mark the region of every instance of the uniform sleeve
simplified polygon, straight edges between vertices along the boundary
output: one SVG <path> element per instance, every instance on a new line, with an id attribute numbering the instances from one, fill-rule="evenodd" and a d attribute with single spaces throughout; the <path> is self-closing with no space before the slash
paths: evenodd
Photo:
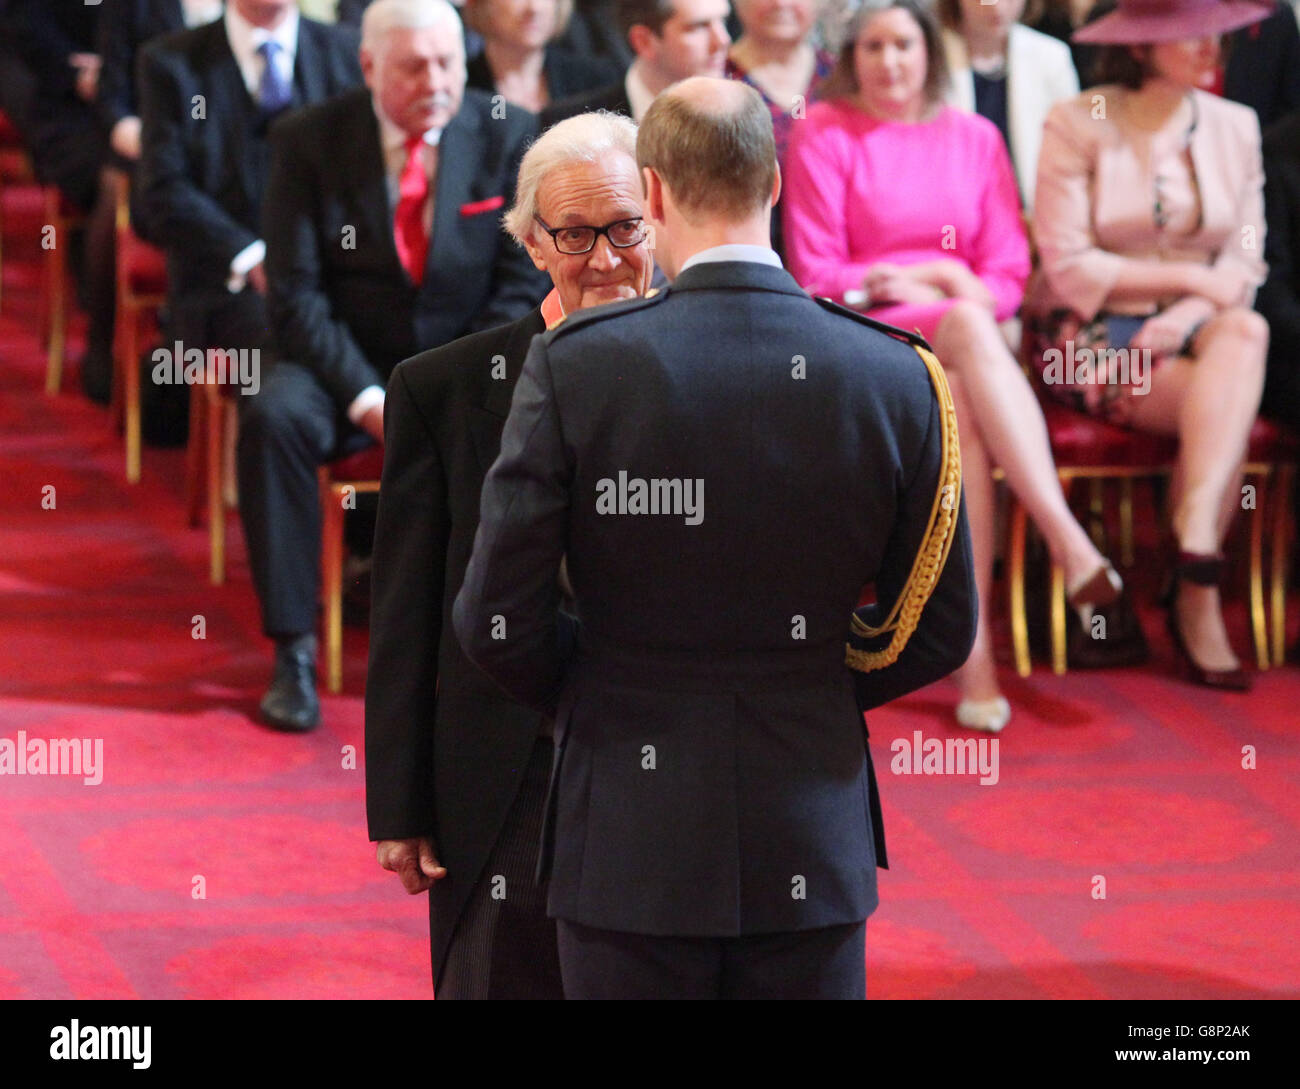
<path id="1" fill-rule="evenodd" d="M 922 612 L 917 627 L 894 664 L 854 675 L 859 706 L 865 712 L 940 679 L 964 663 L 974 642 L 978 605 L 964 497 L 953 496 L 959 507 L 953 528 L 954 538 L 942 571 Z M 938 399 L 933 397 L 924 439 L 918 453 L 913 474 L 902 486 L 898 509 L 876 584 L 877 604 L 859 609 L 857 614 L 869 625 L 878 626 L 903 591 L 927 529 L 943 473 L 942 429 Z M 890 638 L 885 634 L 864 649 L 881 650 Z M 924 370 L 924 364 L 918 359 L 916 365 Z"/>
<path id="2" fill-rule="evenodd" d="M 571 473 L 564 449 L 544 338 L 536 338 L 525 360 L 502 436 L 500 453 L 485 480 L 481 501 L 481 518 L 466 576 L 454 606 L 454 627 L 466 655 L 514 699 L 547 714 L 553 714 L 576 621 L 561 613 L 558 573 L 566 548 Z"/>

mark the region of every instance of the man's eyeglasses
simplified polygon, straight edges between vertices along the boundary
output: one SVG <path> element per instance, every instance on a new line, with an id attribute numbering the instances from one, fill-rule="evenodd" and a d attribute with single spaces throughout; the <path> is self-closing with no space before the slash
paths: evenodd
<path id="1" fill-rule="evenodd" d="M 547 225 L 538 214 L 534 214 L 534 219 L 551 238 L 560 254 L 577 255 L 591 252 L 599 236 L 604 235 L 614 248 L 631 248 L 645 239 L 648 230 L 639 217 L 617 221 L 601 227 L 581 226 L 572 226 L 553 228 Z"/>

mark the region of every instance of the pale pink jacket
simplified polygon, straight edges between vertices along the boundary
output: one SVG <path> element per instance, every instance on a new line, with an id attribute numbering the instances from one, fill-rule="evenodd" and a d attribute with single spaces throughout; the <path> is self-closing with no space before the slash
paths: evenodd
<path id="1" fill-rule="evenodd" d="M 1201 262 L 1219 268 L 1242 267 L 1256 287 L 1265 279 L 1263 181 L 1260 131 L 1256 114 L 1250 108 L 1195 90 L 1198 119 L 1190 138 L 1190 152 L 1201 204 L 1201 225 L 1194 233 L 1178 235 L 1157 230 L 1153 217 L 1153 167 L 1145 153 L 1145 140 L 1123 124 L 1119 98 L 1127 92 L 1120 86 L 1099 86 L 1055 106 L 1046 120 L 1038 167 L 1034 224 L 1042 271 L 1030 288 L 1025 310 L 1040 313 L 1064 306 L 1088 321 L 1103 309 L 1145 315 L 1175 300 L 1157 299 L 1107 306 L 1108 295 L 1126 261 L 1158 259 Z"/>

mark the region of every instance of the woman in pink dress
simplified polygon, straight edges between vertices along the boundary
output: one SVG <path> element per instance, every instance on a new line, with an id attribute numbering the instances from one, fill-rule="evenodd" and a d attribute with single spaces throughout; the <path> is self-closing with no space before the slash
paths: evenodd
<path id="1" fill-rule="evenodd" d="M 1055 561 L 1065 568 L 1069 601 L 1083 612 L 1116 601 L 1120 580 L 1071 513 L 1056 474 L 1045 425 L 1035 396 L 1007 345 L 997 322 L 1016 315 L 1031 265 L 1014 174 L 1002 138 L 991 121 L 943 105 L 947 79 L 939 28 L 928 7 L 915 0 L 865 0 L 850 21 L 835 73 L 819 102 L 794 129 L 785 175 L 785 235 L 790 270 L 806 289 L 865 311 L 877 319 L 922 333 L 945 365 L 958 411 L 965 495 L 981 599 L 979 631 L 969 660 L 954 676 L 962 694 L 956 717 L 965 726 L 997 732 L 1011 715 L 998 686 L 987 606 L 992 578 L 994 499 L 991 470 L 996 463 L 1043 534 Z"/>

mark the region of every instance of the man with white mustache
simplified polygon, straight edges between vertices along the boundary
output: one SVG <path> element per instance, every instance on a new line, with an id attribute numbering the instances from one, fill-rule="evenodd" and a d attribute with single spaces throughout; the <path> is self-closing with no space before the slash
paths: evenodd
<path id="1" fill-rule="evenodd" d="M 396 363 L 419 352 L 522 316 L 544 297 L 550 282 L 499 228 L 500 215 L 513 201 L 517 166 L 536 125 L 533 115 L 516 108 L 498 109 L 486 94 L 466 89 L 461 20 L 447 0 L 374 0 L 363 17 L 361 65 L 368 89 L 353 90 L 289 118 L 272 130 L 272 170 L 264 205 L 270 320 L 275 352 L 258 396 L 242 398 L 238 458 L 241 513 L 265 634 L 277 643 L 272 683 L 261 704 L 262 719 L 274 728 L 296 732 L 316 727 L 320 716 L 316 687 L 316 634 L 320 530 L 317 466 L 383 439 L 384 387 Z"/>

